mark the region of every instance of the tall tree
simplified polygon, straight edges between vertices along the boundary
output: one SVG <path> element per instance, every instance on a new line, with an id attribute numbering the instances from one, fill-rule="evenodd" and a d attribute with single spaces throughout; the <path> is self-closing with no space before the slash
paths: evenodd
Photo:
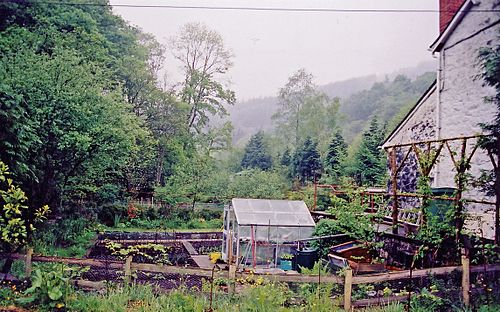
<path id="1" fill-rule="evenodd" d="M 286 128 L 284 132 L 289 132 L 293 134 L 292 138 L 296 148 L 299 146 L 301 123 L 301 118 L 300 113 L 308 98 L 312 97 L 315 92 L 315 87 L 313 83 L 313 78 L 312 74 L 306 72 L 305 69 L 300 69 L 290 77 L 284 87 L 279 90 L 278 98 L 279 100 L 279 109 L 272 118 L 279 122 L 281 127 Z"/>
<path id="2" fill-rule="evenodd" d="M 316 86 L 313 82 L 313 76 L 305 71 L 304 69 L 300 69 L 289 78 L 285 86 L 280 89 L 278 97 L 279 103 L 279 107 L 277 112 L 272 117 L 277 123 L 277 134 L 281 139 L 282 142 L 290 142 L 294 145 L 294 149 L 298 149 L 301 144 L 308 136 L 313 137 L 319 144 L 320 151 L 325 151 L 327 141 L 337 123 L 339 107 L 340 103 L 338 98 L 331 99 L 324 93 L 318 90 Z"/>
<path id="3" fill-rule="evenodd" d="M 360 184 L 373 186 L 380 182 L 383 177 L 386 170 L 385 163 L 385 157 L 379 146 L 382 142 L 384 137 L 384 126 L 379 126 L 377 117 L 373 117 L 370 123 L 369 129 L 366 130 L 363 134 L 361 143 L 355 155 L 355 170 L 354 168 L 355 180 Z"/>
<path id="4" fill-rule="evenodd" d="M 325 159 L 324 164 L 325 171 L 328 177 L 332 180 L 331 182 L 335 183 L 339 182 L 340 178 L 343 174 L 343 163 L 347 153 L 347 145 L 344 140 L 341 133 L 340 129 L 336 129 L 331 139 Z"/>
<path id="5" fill-rule="evenodd" d="M 320 155 L 317 149 L 317 143 L 313 141 L 310 137 L 307 137 L 302 146 L 295 153 L 293 159 L 294 171 L 295 175 L 299 178 L 302 183 L 304 183 L 307 181 L 313 181 L 321 177 L 322 164 L 321 163 Z"/>
<path id="6" fill-rule="evenodd" d="M 122 85 L 120 64 L 130 48 L 138 45 L 134 33 L 125 25 L 124 21 L 113 15 L 109 6 L 63 6 L 33 1 L 13 4 L 0 4 L 1 12 L 6 14 L 0 35 L 0 94 L 2 110 L 1 119 L 10 121 L 6 130 L 0 132 L 1 142 L 0 157 L 4 159 L 27 192 L 31 207 L 37 207 L 49 202 L 55 211 L 68 198 L 78 197 L 84 199 L 95 197 L 99 190 L 113 184 L 116 189 L 122 189 L 125 169 L 129 166 L 131 158 L 141 152 L 139 142 L 149 142 L 149 133 L 124 99 Z"/>
<path id="7" fill-rule="evenodd" d="M 172 52 L 175 58 L 179 60 L 182 64 L 184 72 L 184 79 L 180 96 L 182 100 L 189 106 L 189 111 L 186 117 L 186 123 L 189 129 L 198 134 L 203 132 L 208 124 L 210 115 L 217 115 L 222 116 L 227 115 L 225 104 L 234 104 L 235 100 L 235 93 L 224 86 L 224 76 L 232 65 L 232 52 L 224 46 L 223 40 L 220 34 L 201 23 L 188 23 L 181 28 L 179 34 L 171 39 Z"/>
<path id="8" fill-rule="evenodd" d="M 272 166 L 272 158 L 270 154 L 269 149 L 265 142 L 264 133 L 260 131 L 252 136 L 245 148 L 245 153 L 242 159 L 241 166 L 244 168 L 258 168 L 262 170 L 269 170 Z"/>
<path id="9" fill-rule="evenodd" d="M 290 151 L 291 150 L 287 147 L 284 152 L 282 156 L 281 155 L 280 163 L 282 166 L 286 166 L 286 167 L 290 166 L 292 159 Z"/>

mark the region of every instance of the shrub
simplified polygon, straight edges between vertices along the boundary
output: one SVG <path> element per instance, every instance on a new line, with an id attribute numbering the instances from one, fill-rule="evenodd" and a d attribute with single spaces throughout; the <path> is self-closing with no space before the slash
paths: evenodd
<path id="1" fill-rule="evenodd" d="M 102 206 L 98 209 L 97 210 L 97 217 L 99 221 L 103 224 L 107 226 L 114 226 L 115 216 L 119 216 L 122 218 L 126 218 L 127 216 L 127 206 L 122 204 L 112 203 L 114 204 L 107 204 Z"/>

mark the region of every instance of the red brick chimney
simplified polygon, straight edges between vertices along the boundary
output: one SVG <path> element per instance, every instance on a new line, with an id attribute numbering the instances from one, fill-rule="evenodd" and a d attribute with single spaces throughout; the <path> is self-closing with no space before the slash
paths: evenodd
<path id="1" fill-rule="evenodd" d="M 440 13 L 439 24 L 440 28 L 440 32 L 441 34 L 453 18 L 457 11 L 458 11 L 465 1 L 466 0 L 440 0 L 440 7 L 439 5 Z"/>

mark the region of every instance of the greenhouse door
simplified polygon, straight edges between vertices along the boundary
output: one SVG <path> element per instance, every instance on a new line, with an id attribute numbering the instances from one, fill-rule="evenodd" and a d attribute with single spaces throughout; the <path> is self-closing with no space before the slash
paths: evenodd
<path id="1" fill-rule="evenodd" d="M 234 258 L 234 252 L 233 252 L 235 244 L 236 244 L 234 232 L 234 224 L 233 215 L 230 210 L 230 206 L 226 206 L 224 209 L 223 239 L 222 248 L 222 259 L 226 262 Z"/>

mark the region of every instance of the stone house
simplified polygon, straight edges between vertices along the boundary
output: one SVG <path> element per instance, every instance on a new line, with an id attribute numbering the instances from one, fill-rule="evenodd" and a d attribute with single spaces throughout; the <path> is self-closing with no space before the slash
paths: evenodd
<path id="1" fill-rule="evenodd" d="M 394 150 L 396 167 L 401 165 L 400 171 L 396 170 L 398 192 L 414 192 L 416 188 L 416 181 L 419 174 L 416 151 L 410 149 L 412 143 L 423 151 L 430 143 L 434 152 L 439 150 L 439 155 L 429 174 L 432 188 L 456 188 L 457 162 L 460 154 L 470 158 L 470 168 L 466 172 L 472 180 L 477 179 L 483 171 L 492 169 L 493 165 L 487 152 L 476 147 L 478 137 L 482 132 L 480 124 L 492 121 L 497 109 L 493 104 L 485 102 L 485 97 L 494 95 L 494 89 L 485 85 L 482 79 L 478 56 L 480 48 L 500 45 L 500 0 L 440 0 L 440 32 L 438 38 L 431 44 L 429 51 L 439 60 L 436 72 L 436 80 L 422 96 L 413 108 L 383 143 L 382 147 L 387 151 Z M 470 217 L 466 222 L 466 228 L 488 238 L 494 238 L 494 205 L 479 202 L 494 202 L 495 198 L 486 195 L 482 188 L 476 187 L 469 183 L 463 192 L 462 198 L 470 200 L 465 207 Z"/>

